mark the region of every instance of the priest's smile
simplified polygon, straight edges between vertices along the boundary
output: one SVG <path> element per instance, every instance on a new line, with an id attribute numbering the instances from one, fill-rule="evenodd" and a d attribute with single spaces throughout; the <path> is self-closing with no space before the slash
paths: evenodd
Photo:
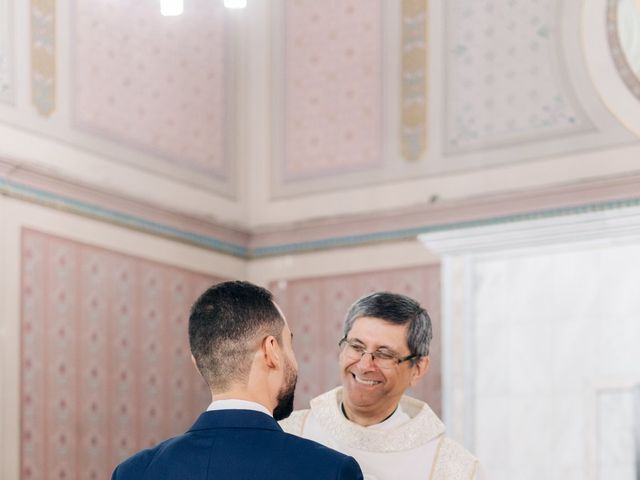
<path id="1" fill-rule="evenodd" d="M 378 385 L 382 383 L 382 381 L 370 379 L 363 378 L 352 372 L 351 373 L 351 374 L 356 383 L 361 385 L 368 386 L 374 386 Z"/>

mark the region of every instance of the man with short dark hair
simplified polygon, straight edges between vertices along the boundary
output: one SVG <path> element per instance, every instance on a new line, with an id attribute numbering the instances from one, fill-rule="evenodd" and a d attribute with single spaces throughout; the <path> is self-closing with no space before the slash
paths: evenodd
<path id="1" fill-rule="evenodd" d="M 293 398 L 297 375 L 297 366 L 292 347 L 292 335 L 282 313 L 267 290 L 246 282 L 233 281 L 216 285 L 205 291 L 192 307 L 189 323 L 189 340 L 194 363 L 211 389 L 212 402 L 207 410 L 186 433 L 132 456 L 115 469 L 111 480 L 167 480 L 258 479 L 262 480 L 301 479 L 324 479 L 359 480 L 363 477 L 355 460 L 312 441 L 284 433 L 276 421 L 287 417 L 293 409 Z"/>
<path id="2" fill-rule="evenodd" d="M 427 372 L 429 364 L 429 346 L 432 336 L 431 321 L 426 311 L 414 300 L 406 296 L 387 292 L 377 292 L 362 297 L 353 304 L 346 316 L 343 336 L 339 342 L 340 349 L 339 364 L 343 385 L 311 400 L 310 409 L 296 412 L 281 424 L 286 431 L 314 440 L 356 458 L 367 479 L 386 480 L 479 480 L 484 478 L 476 459 L 461 446 L 444 435 L 444 425 L 426 403 L 404 395 L 405 391 L 416 384 Z"/>

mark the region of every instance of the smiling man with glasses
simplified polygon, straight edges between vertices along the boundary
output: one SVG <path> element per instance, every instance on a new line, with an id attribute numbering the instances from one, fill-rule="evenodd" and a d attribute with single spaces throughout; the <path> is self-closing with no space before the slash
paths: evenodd
<path id="1" fill-rule="evenodd" d="M 477 459 L 458 444 L 444 435 L 444 425 L 426 403 L 405 395 L 405 391 L 416 384 L 427 372 L 429 365 L 429 346 L 432 336 L 431 321 L 427 313 L 415 300 L 402 295 L 386 292 L 376 292 L 361 298 L 352 305 L 345 319 L 344 334 L 338 343 L 340 350 L 339 358 L 342 386 L 314 398 L 310 403 L 310 409 L 294 412 L 290 418 L 281 423 L 286 431 L 317 441 L 356 458 L 367 480 L 480 480 L 486 478 L 480 470 Z"/>

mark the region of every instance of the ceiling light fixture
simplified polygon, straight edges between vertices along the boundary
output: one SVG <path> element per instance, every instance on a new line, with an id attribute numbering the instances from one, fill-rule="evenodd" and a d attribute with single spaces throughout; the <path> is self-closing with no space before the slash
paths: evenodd
<path id="1" fill-rule="evenodd" d="M 162 16 L 177 16 L 182 14 L 184 10 L 184 0 L 160 0 L 160 8 Z"/>
<path id="2" fill-rule="evenodd" d="M 224 5 L 226 8 L 233 9 L 242 9 L 246 7 L 247 5 L 247 0 L 224 0 Z"/>

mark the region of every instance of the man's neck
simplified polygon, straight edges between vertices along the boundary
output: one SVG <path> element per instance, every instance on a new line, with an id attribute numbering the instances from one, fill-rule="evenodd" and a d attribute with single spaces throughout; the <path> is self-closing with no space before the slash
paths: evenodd
<path id="1" fill-rule="evenodd" d="M 359 425 L 366 427 L 378 424 L 383 422 L 393 415 L 393 413 L 397 410 L 398 404 L 388 406 L 384 408 L 373 410 L 354 408 L 343 401 L 342 404 L 342 412 L 347 419 Z"/>
<path id="2" fill-rule="evenodd" d="M 212 392 L 212 403 L 221 400 L 240 400 L 257 403 L 265 407 L 268 411 L 272 412 L 274 408 L 267 403 L 265 399 L 258 396 L 252 394 L 245 389 L 241 388 L 237 388 L 222 392 Z"/>

